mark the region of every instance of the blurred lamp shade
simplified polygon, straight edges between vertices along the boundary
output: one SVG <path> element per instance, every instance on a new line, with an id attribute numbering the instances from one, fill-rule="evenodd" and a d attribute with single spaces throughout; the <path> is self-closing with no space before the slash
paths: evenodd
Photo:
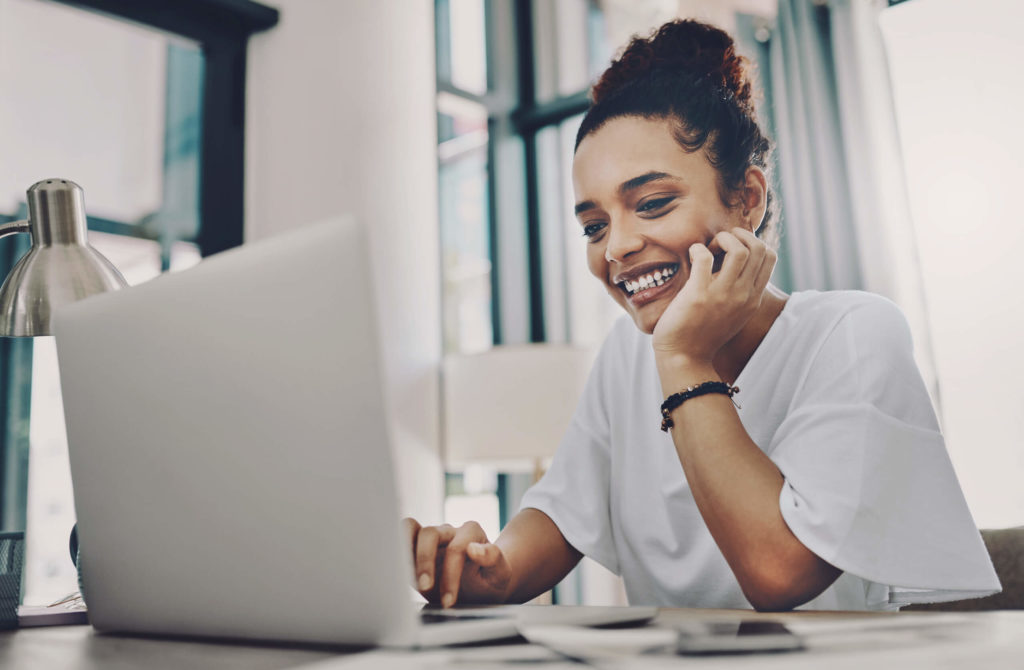
<path id="1" fill-rule="evenodd" d="M 590 349 L 558 344 L 501 345 L 483 353 L 446 356 L 443 367 L 444 443 L 446 464 L 449 469 L 457 469 L 472 464 L 490 464 L 503 471 L 538 469 L 543 461 L 553 455 L 561 440 L 582 393 L 593 359 Z"/>

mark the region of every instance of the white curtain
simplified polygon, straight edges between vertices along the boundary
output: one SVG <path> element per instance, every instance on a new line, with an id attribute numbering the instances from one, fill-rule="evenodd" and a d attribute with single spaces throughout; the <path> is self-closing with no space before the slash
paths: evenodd
<path id="1" fill-rule="evenodd" d="M 769 75 L 776 139 L 783 222 L 782 252 L 795 289 L 862 289 L 886 296 L 900 306 L 911 325 L 918 364 L 938 409 L 939 398 L 920 269 L 907 198 L 890 84 L 878 16 L 885 3 L 874 0 L 779 0 L 777 22 L 769 43 Z"/>

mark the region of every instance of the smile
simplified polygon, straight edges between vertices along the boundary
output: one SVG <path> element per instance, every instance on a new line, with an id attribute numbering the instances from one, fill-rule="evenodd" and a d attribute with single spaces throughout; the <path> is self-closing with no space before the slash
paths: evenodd
<path id="1" fill-rule="evenodd" d="M 678 269 L 678 265 L 672 264 L 654 270 L 633 280 L 624 280 L 617 285 L 626 292 L 627 296 L 632 297 L 641 292 L 649 289 L 661 286 L 667 282 L 674 275 Z"/>

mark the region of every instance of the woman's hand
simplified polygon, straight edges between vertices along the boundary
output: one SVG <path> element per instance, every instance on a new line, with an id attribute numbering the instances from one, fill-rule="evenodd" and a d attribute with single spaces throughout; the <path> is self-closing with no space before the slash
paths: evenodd
<path id="1" fill-rule="evenodd" d="M 653 331 L 653 346 L 657 357 L 681 357 L 693 362 L 710 363 L 715 355 L 749 320 L 761 305 L 762 297 L 776 263 L 777 254 L 744 227 L 717 233 L 708 246 L 697 244 L 690 247 L 691 269 L 686 283 L 669 304 Z M 720 270 L 714 271 L 716 255 L 724 254 Z"/>
<path id="2" fill-rule="evenodd" d="M 471 521 L 457 528 L 447 524 L 423 527 L 414 519 L 408 517 L 402 521 L 408 535 L 414 563 L 417 590 L 432 603 L 440 603 L 444 607 L 450 607 L 458 601 L 465 603 L 503 603 L 508 598 L 512 573 L 508 561 L 499 547 L 490 543 L 479 524 Z"/>

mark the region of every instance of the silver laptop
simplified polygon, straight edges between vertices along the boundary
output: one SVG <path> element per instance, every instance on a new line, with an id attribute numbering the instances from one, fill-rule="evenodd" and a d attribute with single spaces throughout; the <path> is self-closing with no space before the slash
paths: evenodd
<path id="1" fill-rule="evenodd" d="M 186 271 L 73 304 L 57 313 L 54 324 L 59 359 L 80 543 L 83 590 L 91 622 L 98 630 L 356 645 L 429 646 L 504 637 L 516 634 L 515 608 L 430 613 L 428 626 L 418 614 L 411 585 L 411 559 L 401 534 L 383 402 L 366 237 L 352 221 L 335 221 L 307 227 L 215 256 Z M 651 615 L 642 611 L 588 610 L 574 616 L 595 623 Z"/>
<path id="2" fill-rule="evenodd" d="M 331 643 L 409 645 L 423 642 L 409 585 L 408 551 L 401 540 L 378 364 L 377 340 L 365 239 L 356 224 L 342 221 L 308 227 L 213 257 L 192 269 L 70 306 L 55 317 L 55 326 L 80 538 L 84 594 L 93 626 L 101 630 Z M 478 637 L 514 633 L 514 622 L 472 620 Z M 459 630 L 443 634 L 459 641 Z"/>

